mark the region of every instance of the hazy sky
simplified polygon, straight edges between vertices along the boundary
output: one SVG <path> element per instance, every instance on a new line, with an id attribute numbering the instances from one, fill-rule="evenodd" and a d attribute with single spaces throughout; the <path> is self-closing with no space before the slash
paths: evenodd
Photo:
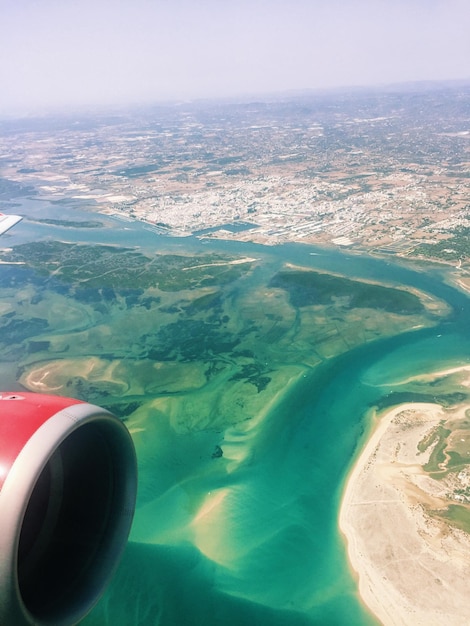
<path id="1" fill-rule="evenodd" d="M 263 93 L 295 89 L 377 84 L 421 80 L 470 78 L 470 0 L 0 0 L 0 112 L 24 112 L 35 108 L 68 105 L 123 103 Z"/>

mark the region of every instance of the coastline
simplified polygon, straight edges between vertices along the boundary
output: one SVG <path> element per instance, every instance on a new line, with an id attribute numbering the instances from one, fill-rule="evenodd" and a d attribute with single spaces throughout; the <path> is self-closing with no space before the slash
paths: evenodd
<path id="1" fill-rule="evenodd" d="M 437 626 L 447 623 L 453 626 L 463 626 L 470 623 L 470 607 L 468 603 L 468 581 L 470 574 L 470 535 L 429 513 L 449 504 L 440 482 L 431 478 L 423 469 L 432 454 L 432 445 L 425 451 L 417 452 L 417 445 L 448 417 L 457 422 L 464 419 L 469 405 L 461 405 L 445 411 L 440 405 L 431 403 L 405 403 L 374 416 L 378 421 L 346 481 L 339 514 L 339 528 L 346 540 L 350 564 L 357 576 L 359 593 L 363 602 L 384 626 Z M 433 377 L 441 377 L 461 369 L 468 373 L 468 366 L 435 373 Z"/>

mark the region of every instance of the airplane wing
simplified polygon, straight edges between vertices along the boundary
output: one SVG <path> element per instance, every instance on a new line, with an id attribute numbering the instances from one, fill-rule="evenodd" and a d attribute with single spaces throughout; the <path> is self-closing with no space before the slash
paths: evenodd
<path id="1" fill-rule="evenodd" d="M 22 217 L 17 215 L 6 215 L 0 213 L 0 235 L 4 233 L 11 228 L 17 223 L 22 220 Z"/>

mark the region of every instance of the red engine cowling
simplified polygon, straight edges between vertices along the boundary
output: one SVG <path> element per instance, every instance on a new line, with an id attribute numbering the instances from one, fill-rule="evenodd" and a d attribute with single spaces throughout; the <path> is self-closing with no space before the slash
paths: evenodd
<path id="1" fill-rule="evenodd" d="M 126 544 L 134 513 L 137 484 L 136 458 L 133 443 L 125 426 L 109 412 L 94 405 L 67 398 L 40 394 L 0 392 L 0 626 L 69 626 L 78 622 L 94 605 L 111 578 Z"/>

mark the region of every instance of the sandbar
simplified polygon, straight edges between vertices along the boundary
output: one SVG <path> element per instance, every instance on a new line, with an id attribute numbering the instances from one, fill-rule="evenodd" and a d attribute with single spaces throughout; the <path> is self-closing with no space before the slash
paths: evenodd
<path id="1" fill-rule="evenodd" d="M 397 406 L 380 416 L 374 431 L 348 478 L 340 511 L 339 526 L 347 541 L 349 560 L 358 578 L 359 592 L 363 601 L 385 626 L 441 626 L 445 624 L 464 626 L 470 623 L 469 583 L 470 579 L 470 535 L 432 512 L 443 511 L 459 497 L 449 493 L 449 482 L 434 479 L 423 467 L 429 462 L 434 448 L 433 444 L 423 451 L 422 442 L 444 423 L 463 424 L 468 417 L 468 404 L 446 409 L 434 403 L 408 403 Z"/>

